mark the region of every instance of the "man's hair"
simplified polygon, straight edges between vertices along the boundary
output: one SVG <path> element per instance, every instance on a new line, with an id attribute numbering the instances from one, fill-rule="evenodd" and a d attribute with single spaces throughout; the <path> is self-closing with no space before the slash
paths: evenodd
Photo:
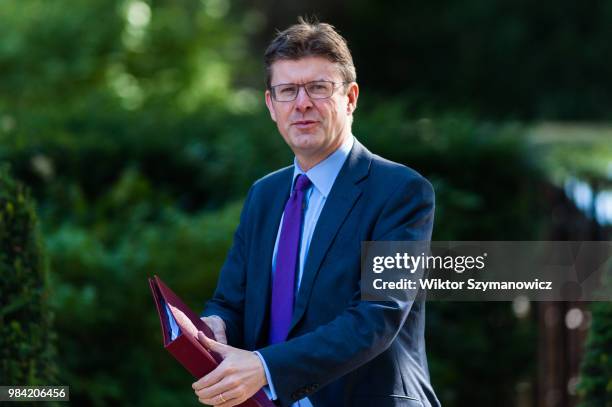
<path id="1" fill-rule="evenodd" d="M 281 60 L 297 60 L 302 58 L 315 56 L 325 58 L 337 64 L 344 82 L 354 82 L 356 78 L 356 72 L 351 54 L 346 41 L 335 29 L 331 24 L 321 23 L 315 20 L 311 21 L 299 17 L 298 22 L 276 35 L 266 50 L 264 56 L 266 75 L 266 87 L 270 89 L 272 76 L 272 63 Z"/>

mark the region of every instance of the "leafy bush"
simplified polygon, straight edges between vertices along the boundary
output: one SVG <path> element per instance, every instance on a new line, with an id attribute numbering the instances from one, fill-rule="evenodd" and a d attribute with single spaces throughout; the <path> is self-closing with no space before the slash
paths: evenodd
<path id="1" fill-rule="evenodd" d="M 586 344 L 586 350 L 581 369 L 581 377 L 579 387 L 579 394 L 582 396 L 581 407 L 596 407 L 603 406 L 608 407 L 612 406 L 612 303 L 606 302 L 601 302 L 592 304 L 592 322 L 588 338 Z"/>
<path id="2" fill-rule="evenodd" d="M 51 325 L 52 315 L 47 305 L 49 293 L 47 286 L 47 265 L 41 244 L 34 205 L 29 193 L 22 184 L 13 180 L 9 174 L 7 166 L 3 166 L 0 171 L 0 382 L 5 385 L 52 385 L 56 378 L 56 368 L 54 363 L 53 332 Z"/>
<path id="3" fill-rule="evenodd" d="M 49 251 L 52 257 L 52 266 L 62 278 L 56 282 L 56 294 L 52 300 L 58 311 L 57 326 L 62 335 L 63 346 L 60 350 L 60 373 L 65 383 L 71 383 L 72 401 L 93 405 L 121 404 L 162 406 L 167 404 L 198 405 L 190 386 L 192 378 L 163 348 L 158 319 L 147 283 L 147 277 L 158 274 L 197 312 L 202 308 L 204 300 L 210 297 L 216 283 L 216 277 L 230 243 L 241 205 L 237 203 L 215 212 L 190 215 L 169 209 L 160 214 L 156 222 L 142 222 L 135 218 L 127 224 L 112 243 L 105 243 L 97 235 L 95 226 L 90 229 L 67 223 L 48 235 Z"/>

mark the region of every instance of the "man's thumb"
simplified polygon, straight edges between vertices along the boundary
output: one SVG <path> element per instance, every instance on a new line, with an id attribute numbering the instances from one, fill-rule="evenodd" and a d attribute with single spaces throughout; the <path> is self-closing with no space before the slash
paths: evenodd
<path id="1" fill-rule="evenodd" d="M 206 348 L 223 356 L 226 350 L 226 346 L 220 343 L 205 336 L 202 331 L 198 331 L 197 338 L 201 344 L 205 346 Z"/>

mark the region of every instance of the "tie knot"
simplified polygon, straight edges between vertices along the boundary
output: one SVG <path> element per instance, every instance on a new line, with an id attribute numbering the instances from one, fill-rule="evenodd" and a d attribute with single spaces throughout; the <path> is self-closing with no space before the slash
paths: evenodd
<path id="1" fill-rule="evenodd" d="M 294 186 L 294 190 L 297 191 L 304 191 L 310 187 L 312 183 L 311 182 L 309 178 L 305 175 L 304 174 L 300 174 L 296 179 L 295 185 Z"/>

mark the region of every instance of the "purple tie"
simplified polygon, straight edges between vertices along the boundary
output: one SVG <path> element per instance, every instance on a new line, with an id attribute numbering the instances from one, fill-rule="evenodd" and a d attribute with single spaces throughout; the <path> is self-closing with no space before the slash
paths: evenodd
<path id="1" fill-rule="evenodd" d="M 295 279 L 296 272 L 299 262 L 299 250 L 302 225 L 302 213 L 305 191 L 310 187 L 311 183 L 307 176 L 300 174 L 296 179 L 293 191 L 285 207 L 282 226 L 278 244 L 272 290 L 270 334 L 269 341 L 273 344 L 285 341 L 290 327 L 293 312 Z"/>

